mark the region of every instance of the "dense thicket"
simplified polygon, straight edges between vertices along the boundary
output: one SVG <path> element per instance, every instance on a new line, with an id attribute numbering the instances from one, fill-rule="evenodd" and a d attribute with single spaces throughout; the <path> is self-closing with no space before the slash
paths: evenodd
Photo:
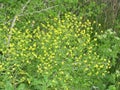
<path id="1" fill-rule="evenodd" d="M 120 13 L 120 0 L 0 0 L 0 89 L 3 90 L 57 90 L 65 89 L 66 90 L 79 90 L 79 88 L 87 90 L 91 89 L 96 90 L 96 89 L 105 90 L 120 90 L 120 64 L 119 66 L 120 58 Z"/>

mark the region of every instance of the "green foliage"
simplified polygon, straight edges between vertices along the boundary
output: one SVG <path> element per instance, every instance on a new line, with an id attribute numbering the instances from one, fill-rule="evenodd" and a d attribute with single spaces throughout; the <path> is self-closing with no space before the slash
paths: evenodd
<path id="1" fill-rule="evenodd" d="M 120 87 L 119 82 L 120 79 L 118 78 L 120 74 L 119 69 L 120 65 L 119 64 L 118 54 L 120 53 L 120 46 L 119 42 L 120 44 L 120 39 L 117 35 L 116 32 L 112 31 L 112 29 L 108 29 L 106 32 L 100 35 L 96 35 L 98 38 L 98 47 L 97 52 L 98 52 L 100 56 L 106 57 L 110 60 L 111 64 L 111 69 L 109 69 L 110 74 L 106 75 L 106 79 L 107 81 L 106 83 L 110 84 L 110 86 L 108 90 L 119 90 Z"/>
<path id="2" fill-rule="evenodd" d="M 113 85 L 109 86 L 110 87 L 106 90 L 117 90 L 115 86 Z"/>
<path id="3" fill-rule="evenodd" d="M 20 84 L 17 89 L 18 90 L 25 90 L 26 88 L 25 89 L 25 84 Z"/>
<path id="4" fill-rule="evenodd" d="M 14 88 L 10 82 L 8 81 L 5 86 L 5 90 L 14 90 Z"/>
<path id="5" fill-rule="evenodd" d="M 49 90 L 63 89 L 68 90 L 87 90 L 91 89 L 110 90 L 120 90 L 120 64 L 119 66 L 120 58 L 120 52 L 119 23 L 120 20 L 119 15 L 119 4 L 117 0 L 117 3 L 107 0 L 107 3 L 103 0 L 42 0 L 1 0 L 0 3 L 0 65 L 0 89 L 3 90 Z M 113 29 L 107 29 L 111 27 Z"/>
<path id="6" fill-rule="evenodd" d="M 120 45 L 119 46 L 120 41 L 120 38 L 116 36 L 116 33 L 114 32 L 110 29 L 108 30 L 103 34 L 101 35 L 97 35 L 99 44 L 98 51 L 101 55 L 102 56 L 103 56 L 107 57 L 111 59 L 113 65 L 115 65 L 115 59 L 117 58 L 117 54 L 118 54 L 120 50 L 119 51 Z"/>
<path id="7" fill-rule="evenodd" d="M 96 52 L 97 42 L 96 43 L 97 38 L 91 38 L 91 35 L 94 29 L 92 26 L 92 22 L 88 21 L 90 20 L 84 21 L 81 16 L 80 20 L 74 15 L 70 13 L 69 14 L 65 14 L 65 16 L 61 19 L 55 18 L 51 20 L 48 19 L 50 22 L 41 23 L 41 24 L 33 29 L 34 28 L 27 28 L 27 25 L 33 23 L 33 24 L 36 22 L 27 22 L 23 29 L 22 29 L 15 27 L 11 29 L 12 31 L 12 38 L 11 38 L 9 50 L 7 49 L 1 48 L 1 50 L 6 57 L 4 61 L 5 62 L 1 62 L 1 74 L 2 72 L 1 80 L 5 80 L 5 75 L 7 80 L 10 80 L 11 84 L 15 87 L 24 88 L 24 84 L 28 87 L 29 88 L 34 89 L 38 89 L 38 90 L 42 88 L 43 90 L 50 89 L 52 90 L 56 88 L 59 89 L 82 88 L 86 88 L 86 87 L 90 88 L 93 85 L 98 85 L 98 82 L 102 80 L 107 73 L 107 69 L 111 68 L 110 67 L 111 62 L 105 57 L 101 56 Z M 6 31 L 1 28 L 1 32 L 5 32 Z M 0 44 L 6 47 L 3 43 Z M 7 27 L 3 25 L 3 28 L 4 26 L 7 30 Z M 4 81 L 3 82 L 5 85 Z"/>

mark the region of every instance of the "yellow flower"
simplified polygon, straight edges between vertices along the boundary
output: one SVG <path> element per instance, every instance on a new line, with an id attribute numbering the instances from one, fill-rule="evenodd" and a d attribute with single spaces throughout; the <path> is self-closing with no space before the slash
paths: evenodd
<path id="1" fill-rule="evenodd" d="M 102 76 L 105 76 L 105 73 L 102 73 Z"/>
<path id="2" fill-rule="evenodd" d="M 94 25 L 96 22 L 97 21 L 93 21 Z"/>
<path id="3" fill-rule="evenodd" d="M 62 61 L 62 65 L 64 65 L 64 61 Z"/>
<path id="4" fill-rule="evenodd" d="M 85 67 L 85 71 L 88 71 L 90 69 L 86 68 Z"/>
<path id="5" fill-rule="evenodd" d="M 56 21 L 59 19 L 55 18 L 53 19 Z"/>
<path id="6" fill-rule="evenodd" d="M 104 66 L 105 65 L 100 65 L 100 68 L 103 68 Z"/>
<path id="7" fill-rule="evenodd" d="M 36 43 L 34 43 L 33 46 L 36 47 Z"/>
<path id="8" fill-rule="evenodd" d="M 101 26 L 101 24 L 98 24 L 98 26 Z"/>
<path id="9" fill-rule="evenodd" d="M 84 17 L 80 17 L 80 20 L 84 19 L 82 18 Z"/>
<path id="10" fill-rule="evenodd" d="M 66 21 L 64 20 L 60 21 L 63 23 Z"/>
<path id="11" fill-rule="evenodd" d="M 94 67 L 98 68 L 98 67 L 97 63 Z"/>
<path id="12" fill-rule="evenodd" d="M 29 85 L 31 82 L 28 78 L 27 81 Z"/>
<path id="13" fill-rule="evenodd" d="M 62 71 L 60 71 L 60 74 L 64 74 L 64 72 Z"/>
<path id="14" fill-rule="evenodd" d="M 91 76 L 93 74 L 90 72 L 86 75 Z"/>
<path id="15" fill-rule="evenodd" d="M 84 60 L 84 63 L 87 63 L 87 60 Z"/>

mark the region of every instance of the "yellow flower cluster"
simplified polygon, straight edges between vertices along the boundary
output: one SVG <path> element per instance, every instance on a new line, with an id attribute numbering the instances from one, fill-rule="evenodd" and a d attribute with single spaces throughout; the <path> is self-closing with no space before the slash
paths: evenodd
<path id="1" fill-rule="evenodd" d="M 33 29 L 29 28 L 23 30 L 21 29 L 13 28 L 12 30 L 13 32 L 10 44 L 9 53 L 7 60 L 8 65 L 12 67 L 8 69 L 7 69 L 12 80 L 17 83 L 25 82 L 27 81 L 29 85 L 31 82 L 27 75 L 40 78 L 46 76 L 50 78 L 50 82 L 56 87 L 62 83 L 68 84 L 68 88 L 74 81 L 77 76 L 80 81 L 84 80 L 86 75 L 90 76 L 86 79 L 90 80 L 92 76 L 93 77 L 96 77 L 95 78 L 102 75 L 104 76 L 109 68 L 110 68 L 110 62 L 104 58 L 98 56 L 96 51 L 94 50 L 97 45 L 96 42 L 97 38 L 94 38 L 93 42 L 90 35 L 93 31 L 92 23 L 89 20 L 83 21 L 81 16 L 79 21 L 76 16 L 70 13 L 67 14 L 66 13 L 62 20 L 60 19 L 54 18 L 51 22 L 47 22 L 46 24 L 41 23 L 40 25 Z M 0 64 L 0 71 L 2 71 L 5 65 Z M 28 24 L 31 23 L 31 22 L 28 22 Z M 35 24 L 35 22 L 32 22 L 33 23 Z M 81 77 L 83 78 L 79 79 Z"/>

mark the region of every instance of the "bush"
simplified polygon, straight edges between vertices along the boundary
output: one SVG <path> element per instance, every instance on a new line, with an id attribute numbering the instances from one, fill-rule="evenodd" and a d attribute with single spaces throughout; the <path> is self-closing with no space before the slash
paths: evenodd
<path id="1" fill-rule="evenodd" d="M 7 47 L 7 43 L 8 39 L 7 37 L 9 34 L 9 30 L 6 26 L 2 25 L 4 26 L 0 29 L 1 38 L 2 38 L 0 43 L 1 45 L 0 49 L 3 54 L 0 58 L 0 71 L 1 75 L 0 80 L 0 86 L 2 90 L 6 89 L 11 88 L 10 90 L 16 89 L 14 90 L 20 90 L 20 88 L 27 90 L 27 89 L 32 90 L 41 90 L 39 89 L 46 90 L 59 90 L 63 89 L 67 90 L 80 89 L 89 89 L 94 86 L 98 88 L 103 88 L 105 87 L 103 82 L 102 82 L 106 74 L 110 72 L 107 70 L 111 68 L 111 61 L 107 57 L 102 55 L 96 51 L 98 46 L 98 44 L 97 37 L 94 37 L 94 29 L 93 24 L 94 26 L 95 22 L 90 22 L 89 20 L 83 21 L 85 20 L 81 18 L 83 17 L 78 18 L 74 15 L 70 13 L 68 13 L 64 15 L 63 19 L 61 19 L 55 18 L 51 20 L 49 19 L 37 26 L 33 29 L 30 28 L 30 26 L 28 27 L 31 23 L 36 23 L 30 21 L 24 25 L 21 29 L 16 27 L 11 29 L 12 31 L 12 37 L 10 41 L 10 47 Z M 100 23 L 99 25 L 95 25 L 97 26 L 100 27 Z M 96 32 L 95 35 L 97 34 Z"/>
<path id="2" fill-rule="evenodd" d="M 120 88 L 119 80 L 120 80 L 119 78 L 120 74 L 119 70 L 120 64 L 119 66 L 119 61 L 120 45 L 120 38 L 116 35 L 118 34 L 111 29 L 107 29 L 109 30 L 106 30 L 106 32 L 100 35 L 97 35 L 98 41 L 98 49 L 96 51 L 99 53 L 100 57 L 105 57 L 109 59 L 111 63 L 111 68 L 109 70 L 110 74 L 107 74 L 105 80 L 106 80 L 105 82 L 108 87 L 109 85 L 109 88 L 117 88 L 115 89 L 109 89 L 112 90 L 119 90 Z"/>

